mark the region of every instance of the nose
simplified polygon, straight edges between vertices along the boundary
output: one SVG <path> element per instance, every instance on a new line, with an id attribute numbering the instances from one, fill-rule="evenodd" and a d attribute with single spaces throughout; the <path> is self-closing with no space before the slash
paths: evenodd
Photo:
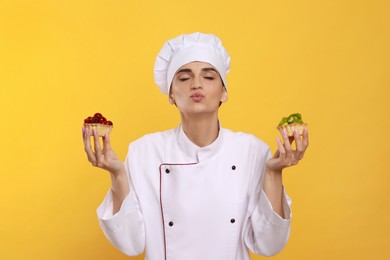
<path id="1" fill-rule="evenodd" d="M 193 90 L 197 89 L 202 88 L 202 85 L 200 80 L 199 77 L 195 77 L 193 81 L 192 82 L 191 86 L 191 90 Z"/>

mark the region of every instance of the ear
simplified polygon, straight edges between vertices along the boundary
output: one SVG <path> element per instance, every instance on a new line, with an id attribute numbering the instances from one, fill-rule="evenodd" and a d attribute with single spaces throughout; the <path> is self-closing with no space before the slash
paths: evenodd
<path id="1" fill-rule="evenodd" d="M 228 100 L 228 94 L 226 88 L 224 88 L 220 101 L 223 103 L 227 102 Z"/>
<path id="2" fill-rule="evenodd" d="M 175 101 L 172 94 L 169 94 L 169 99 L 168 100 L 169 104 L 174 105 L 175 103 Z"/>

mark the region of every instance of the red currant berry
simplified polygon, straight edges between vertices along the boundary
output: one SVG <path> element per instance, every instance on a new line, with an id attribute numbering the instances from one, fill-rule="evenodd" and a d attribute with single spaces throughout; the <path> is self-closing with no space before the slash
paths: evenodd
<path id="1" fill-rule="evenodd" d="M 92 123 L 92 117 L 89 117 L 85 119 L 84 122 L 85 123 Z"/>
<path id="2" fill-rule="evenodd" d="M 99 119 L 99 123 L 101 124 L 105 124 L 105 122 L 107 122 L 106 118 L 102 117 Z"/>

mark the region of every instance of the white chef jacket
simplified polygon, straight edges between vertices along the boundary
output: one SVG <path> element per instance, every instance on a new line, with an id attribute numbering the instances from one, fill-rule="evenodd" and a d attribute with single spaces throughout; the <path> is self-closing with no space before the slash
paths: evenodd
<path id="1" fill-rule="evenodd" d="M 130 192 L 124 200 L 119 211 L 114 215 L 112 214 L 113 206 L 111 189 L 97 210 L 100 225 L 108 240 L 121 251 L 128 255 L 139 255 L 146 249 L 146 260 L 245 260 L 250 259 L 248 248 L 255 253 L 268 256 L 278 253 L 286 244 L 289 236 L 291 216 L 290 205 L 292 200 L 284 193 L 283 199 L 283 209 L 286 219 L 282 219 L 273 209 L 262 188 L 263 172 L 266 161 L 271 155 L 269 148 L 265 143 L 252 135 L 221 128 L 217 139 L 211 144 L 205 147 L 199 147 L 190 141 L 180 126 L 175 129 L 146 135 L 130 144 L 125 164 L 130 186 Z"/>

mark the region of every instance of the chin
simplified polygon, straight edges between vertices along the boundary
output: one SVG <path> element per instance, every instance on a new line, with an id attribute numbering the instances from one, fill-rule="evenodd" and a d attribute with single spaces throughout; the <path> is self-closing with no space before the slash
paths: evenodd
<path id="1" fill-rule="evenodd" d="M 179 105 L 181 104 L 177 105 L 177 106 L 180 112 L 187 115 L 197 115 L 218 113 L 219 105 L 219 103 L 215 105 L 212 106 L 208 105 L 207 106 L 203 103 L 189 103 L 191 104 Z"/>

